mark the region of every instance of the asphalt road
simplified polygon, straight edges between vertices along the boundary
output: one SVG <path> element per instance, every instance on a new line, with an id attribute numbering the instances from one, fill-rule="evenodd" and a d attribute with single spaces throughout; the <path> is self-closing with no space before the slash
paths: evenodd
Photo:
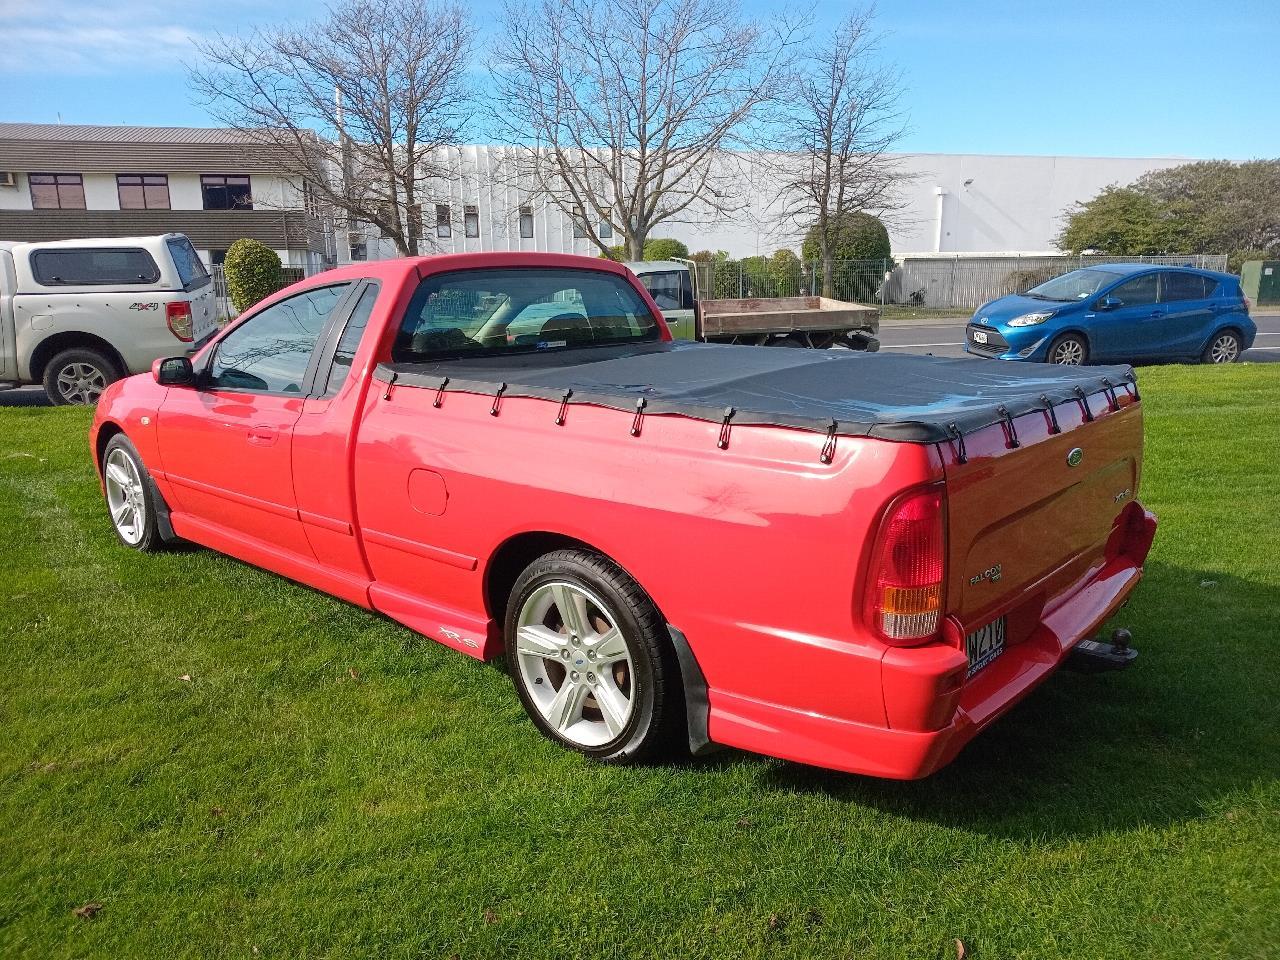
<path id="1" fill-rule="evenodd" d="M 880 333 L 882 351 L 890 351 L 958 357 L 966 356 L 963 349 L 966 318 L 923 324 L 898 324 L 882 326 Z M 1254 347 L 1245 353 L 1242 359 L 1251 362 L 1280 362 L 1280 314 L 1253 316 L 1259 331 Z"/>
<path id="2" fill-rule="evenodd" d="M 889 351 L 959 357 L 965 356 L 963 349 L 965 318 L 926 324 L 897 324 L 881 327 L 881 351 Z M 1254 316 L 1259 332 L 1255 347 L 1245 353 L 1243 359 L 1252 362 L 1280 362 L 1280 314 Z M 45 406 L 48 400 L 39 386 L 0 391 L 0 407 Z"/>

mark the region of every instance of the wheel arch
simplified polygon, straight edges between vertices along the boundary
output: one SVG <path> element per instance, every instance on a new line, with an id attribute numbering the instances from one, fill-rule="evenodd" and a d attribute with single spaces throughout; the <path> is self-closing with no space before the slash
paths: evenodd
<path id="1" fill-rule="evenodd" d="M 91 349 L 102 353 L 115 365 L 117 374 L 122 376 L 127 375 L 128 369 L 121 354 L 110 342 L 97 335 L 83 331 L 62 331 L 51 335 L 40 342 L 31 352 L 29 364 L 29 373 L 32 380 L 37 382 L 42 379 L 49 361 L 58 353 L 68 349 L 81 348 Z"/>
<path id="2" fill-rule="evenodd" d="M 507 603 L 516 581 L 525 568 L 539 557 L 556 550 L 567 549 L 586 550 L 603 556 L 630 576 L 649 597 L 667 628 L 669 645 L 678 665 L 685 704 L 685 723 L 691 752 L 698 756 L 716 749 L 708 734 L 709 717 L 708 692 L 705 676 L 685 635 L 667 619 L 660 605 L 638 578 L 606 551 L 582 539 L 551 531 L 538 530 L 516 534 L 503 541 L 490 557 L 483 575 L 483 592 L 487 612 L 501 626 L 505 621 Z"/>
<path id="3" fill-rule="evenodd" d="M 111 439 L 115 436 L 125 432 L 120 424 L 112 420 L 104 420 L 98 427 L 94 446 L 95 464 L 101 476 L 103 462 L 106 454 L 106 448 Z"/>

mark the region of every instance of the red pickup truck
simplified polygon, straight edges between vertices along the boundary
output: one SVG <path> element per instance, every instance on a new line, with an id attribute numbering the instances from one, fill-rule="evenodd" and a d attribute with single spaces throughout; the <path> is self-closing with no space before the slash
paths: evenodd
<path id="1" fill-rule="evenodd" d="M 90 441 L 115 531 L 127 546 L 150 551 L 181 538 L 227 553 L 381 613 L 477 659 L 506 654 L 516 692 L 536 725 L 553 740 L 605 761 L 631 761 L 670 747 L 726 745 L 830 768 L 894 778 L 923 777 L 949 761 L 966 742 L 1084 647 L 1106 662 L 1130 656 L 1087 639 L 1137 586 L 1156 522 L 1137 502 L 1143 430 L 1138 390 L 1130 369 L 978 364 L 969 360 L 672 342 L 657 306 L 623 265 L 573 256 L 493 253 L 358 264 L 312 277 L 261 302 L 199 351 L 110 386 L 99 403 Z"/>

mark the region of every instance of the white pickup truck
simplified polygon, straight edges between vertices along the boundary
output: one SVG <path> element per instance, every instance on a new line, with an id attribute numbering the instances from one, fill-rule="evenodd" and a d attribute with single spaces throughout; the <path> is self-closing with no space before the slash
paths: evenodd
<path id="1" fill-rule="evenodd" d="M 53 404 L 94 404 L 109 383 L 124 376 L 149 369 L 153 361 L 193 347 L 216 331 L 216 303 L 211 278 L 187 237 L 180 233 L 157 236 L 26 243 L 0 242 L 0 385 L 42 384 Z"/>

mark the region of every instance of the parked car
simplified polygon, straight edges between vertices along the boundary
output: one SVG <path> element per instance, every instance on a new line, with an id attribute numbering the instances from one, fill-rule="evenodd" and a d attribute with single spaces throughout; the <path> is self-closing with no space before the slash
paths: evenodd
<path id="1" fill-rule="evenodd" d="M 1112 665 L 1127 658 L 1087 639 L 1137 586 L 1157 521 L 1137 503 L 1143 436 L 1139 395 L 1130 368 L 981 367 L 963 359 L 672 342 L 657 305 L 622 264 L 553 254 L 482 253 L 354 264 L 306 279 L 257 304 L 193 357 L 177 356 L 105 390 L 89 438 L 113 527 L 125 546 L 150 551 L 181 538 L 233 555 L 383 614 L 477 659 L 506 653 L 516 693 L 536 726 L 554 741 L 605 761 L 631 761 L 677 745 L 699 752 L 716 743 L 832 768 L 901 779 L 928 775 L 1074 654 Z"/>
<path id="2" fill-rule="evenodd" d="M 678 340 L 788 347 L 828 348 L 832 346 L 871 351 L 877 351 L 880 310 L 874 307 L 815 296 L 714 298 L 710 292 L 711 265 L 678 260 L 674 261 L 637 261 L 624 264 L 637 276 L 661 311 L 672 336 Z"/>
<path id="3" fill-rule="evenodd" d="M 1257 331 L 1237 276 L 1203 270 L 1142 264 L 1109 264 L 1076 270 L 1050 280 L 1019 295 L 1006 296 L 983 305 L 975 313 L 966 330 L 966 352 L 989 358 L 1038 361 L 1070 365 L 1100 362 L 1155 360 L 1196 360 L 1207 363 L 1235 362 L 1253 343 Z"/>
<path id="4" fill-rule="evenodd" d="M 147 371 L 154 360 L 174 354 L 180 347 L 197 345 L 216 330 L 215 300 L 210 277 L 187 237 L 178 233 L 161 236 L 0 244 L 0 385 L 42 384 L 53 404 L 94 404 L 108 384 L 127 374 Z"/>

